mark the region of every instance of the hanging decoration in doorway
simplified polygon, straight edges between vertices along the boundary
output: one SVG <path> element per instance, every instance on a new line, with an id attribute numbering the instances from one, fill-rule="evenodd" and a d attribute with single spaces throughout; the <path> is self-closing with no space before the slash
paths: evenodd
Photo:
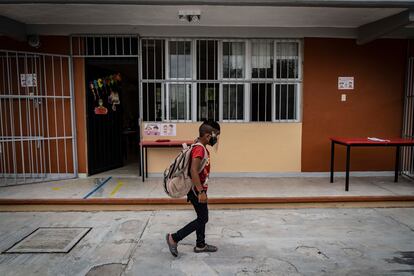
<path id="1" fill-rule="evenodd" d="M 107 104 L 111 105 L 111 110 L 114 112 L 118 111 L 116 106 L 120 104 L 120 100 L 121 88 L 122 77 L 120 73 L 117 73 L 103 78 L 99 78 L 91 81 L 89 81 L 89 89 L 93 95 L 94 111 L 95 115 L 104 115 L 108 114 L 108 109 L 106 106 Z"/>
<path id="2" fill-rule="evenodd" d="M 106 115 L 108 113 L 108 109 L 107 108 L 103 106 L 103 100 L 101 99 L 99 99 L 98 104 L 99 102 L 99 106 L 97 108 L 96 106 L 94 111 L 96 115 Z"/>

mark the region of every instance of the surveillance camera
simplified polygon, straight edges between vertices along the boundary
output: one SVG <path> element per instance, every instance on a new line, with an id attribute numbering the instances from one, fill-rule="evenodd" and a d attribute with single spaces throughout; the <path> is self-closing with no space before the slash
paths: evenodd
<path id="1" fill-rule="evenodd" d="M 40 47 L 40 39 L 38 35 L 30 35 L 29 37 L 28 35 L 27 41 L 28 39 L 28 43 L 31 47 L 38 48 Z"/>

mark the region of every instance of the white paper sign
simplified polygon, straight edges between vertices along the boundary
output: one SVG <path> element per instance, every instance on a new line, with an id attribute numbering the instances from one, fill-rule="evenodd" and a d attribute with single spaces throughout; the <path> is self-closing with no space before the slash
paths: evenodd
<path id="1" fill-rule="evenodd" d="M 353 90 L 354 88 L 354 77 L 338 77 L 338 89 L 341 90 Z"/>
<path id="2" fill-rule="evenodd" d="M 22 87 L 36 87 L 37 85 L 37 75 L 35 74 L 20 74 L 21 86 Z"/>
<path id="3" fill-rule="evenodd" d="M 144 135 L 149 136 L 176 136 L 176 124 L 168 123 L 146 123 L 144 126 Z"/>

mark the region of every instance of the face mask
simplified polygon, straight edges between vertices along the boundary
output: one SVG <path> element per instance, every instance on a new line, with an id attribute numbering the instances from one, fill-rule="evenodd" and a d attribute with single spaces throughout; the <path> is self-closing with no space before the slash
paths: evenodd
<path id="1" fill-rule="evenodd" d="M 216 135 L 214 134 L 212 134 L 211 139 L 210 137 L 209 144 L 210 146 L 214 146 L 217 142 L 217 140 L 218 140 Z"/>

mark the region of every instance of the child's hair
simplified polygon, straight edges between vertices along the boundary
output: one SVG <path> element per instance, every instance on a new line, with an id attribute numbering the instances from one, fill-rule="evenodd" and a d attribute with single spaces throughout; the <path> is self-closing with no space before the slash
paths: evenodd
<path id="1" fill-rule="evenodd" d="M 205 135 L 206 133 L 210 133 L 214 130 L 216 130 L 220 131 L 220 126 L 218 122 L 216 121 L 210 120 L 206 120 L 200 125 L 199 130 L 199 137 L 201 137 Z"/>

